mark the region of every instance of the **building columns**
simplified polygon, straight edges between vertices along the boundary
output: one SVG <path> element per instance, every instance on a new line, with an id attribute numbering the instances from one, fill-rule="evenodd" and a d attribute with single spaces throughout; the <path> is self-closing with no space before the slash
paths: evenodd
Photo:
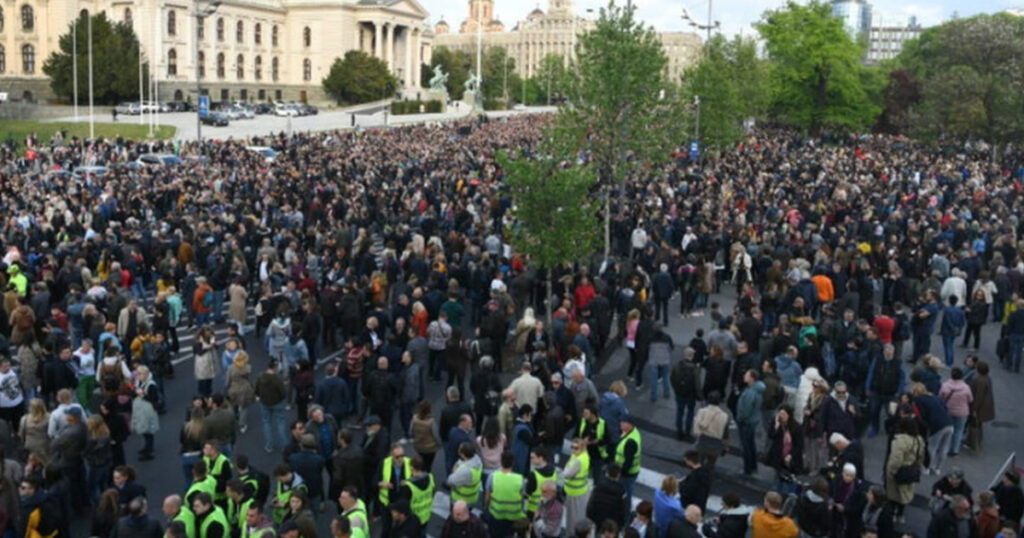
<path id="1" fill-rule="evenodd" d="M 394 70 L 394 45 L 393 41 L 394 37 L 394 26 L 388 23 L 385 23 L 383 29 L 383 59 L 392 73 Z"/>
<path id="2" fill-rule="evenodd" d="M 375 35 L 373 53 L 374 57 L 381 59 L 382 57 L 382 24 L 375 22 L 374 27 Z"/>
<path id="3" fill-rule="evenodd" d="M 413 55 L 413 32 L 412 27 L 407 26 L 405 32 L 405 67 L 404 74 L 406 82 L 406 88 L 412 88 L 417 85 L 413 79 L 414 70 Z"/>

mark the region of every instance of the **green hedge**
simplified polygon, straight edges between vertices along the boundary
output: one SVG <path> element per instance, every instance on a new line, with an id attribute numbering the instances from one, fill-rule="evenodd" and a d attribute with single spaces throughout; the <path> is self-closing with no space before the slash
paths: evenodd
<path id="1" fill-rule="evenodd" d="M 440 113 L 442 110 L 442 103 L 436 100 L 426 101 L 414 100 L 416 101 L 397 101 L 392 103 L 391 108 L 391 113 L 395 115 L 419 114 L 422 104 L 424 113 Z"/>

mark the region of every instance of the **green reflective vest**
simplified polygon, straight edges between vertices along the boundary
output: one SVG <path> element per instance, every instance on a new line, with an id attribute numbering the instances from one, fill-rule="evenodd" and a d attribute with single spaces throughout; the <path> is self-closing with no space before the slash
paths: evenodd
<path id="1" fill-rule="evenodd" d="M 203 460 L 207 467 L 207 476 L 214 478 L 216 485 L 214 496 L 214 501 L 220 501 L 226 498 L 226 481 L 220 478 L 225 472 L 225 466 L 227 466 L 227 470 L 231 470 L 231 465 L 230 461 L 224 454 L 220 453 L 216 458 L 212 460 L 204 455 Z"/>
<path id="2" fill-rule="evenodd" d="M 185 495 L 185 500 L 189 507 L 192 505 L 194 494 L 201 492 L 205 492 L 214 498 L 216 487 L 216 481 L 212 476 L 208 475 L 201 481 L 192 483 Z"/>
<path id="3" fill-rule="evenodd" d="M 366 507 L 364 501 L 360 499 L 356 499 L 356 506 L 350 511 L 343 513 L 344 516 L 349 520 L 350 524 L 353 529 L 361 529 L 368 537 L 370 532 L 369 523 Z"/>
<path id="4" fill-rule="evenodd" d="M 584 449 L 580 455 L 572 455 L 566 467 L 571 467 L 574 460 L 579 462 L 579 471 L 572 477 L 566 477 L 564 481 L 564 490 L 566 495 L 570 497 L 577 497 L 586 494 L 588 490 L 588 480 L 590 469 L 590 454 Z"/>
<path id="5" fill-rule="evenodd" d="M 275 493 L 275 498 L 278 502 L 279 506 L 275 506 L 273 510 L 273 522 L 279 525 L 289 510 L 288 504 L 293 493 L 296 489 L 300 489 L 304 491 L 309 491 L 305 483 L 298 484 L 293 487 L 288 487 L 286 490 L 283 484 L 278 480 Z M 293 473 L 293 483 L 296 481 Z"/>
<path id="6" fill-rule="evenodd" d="M 178 514 L 173 519 L 173 521 L 179 521 L 184 525 L 187 538 L 195 538 L 195 516 L 191 510 L 183 504 L 180 509 Z"/>
<path id="7" fill-rule="evenodd" d="M 369 538 L 369 536 L 366 531 L 365 531 L 360 528 L 356 527 L 351 527 L 351 531 L 350 538 Z"/>
<path id="8" fill-rule="evenodd" d="M 380 482 L 392 483 L 393 464 L 393 460 L 390 455 L 383 460 Z M 388 506 L 390 497 L 390 489 L 386 488 L 379 488 L 379 492 L 378 499 L 382 506 Z M 411 467 L 411 463 L 409 458 L 403 458 L 403 470 L 401 478 L 405 479 L 412 476 Z"/>
<path id="9" fill-rule="evenodd" d="M 470 470 L 472 478 L 472 482 L 468 485 L 453 487 L 451 491 L 451 498 L 452 502 L 461 501 L 465 502 L 469 505 L 475 504 L 479 500 L 479 496 L 481 488 L 482 476 L 482 468 L 476 467 Z M 463 462 L 458 465 L 466 465 L 469 463 Z"/>
<path id="10" fill-rule="evenodd" d="M 222 526 L 223 530 L 222 536 L 231 536 L 231 531 L 227 519 L 223 511 L 220 507 L 214 505 L 211 510 L 203 519 L 201 523 L 198 538 L 206 538 L 208 534 L 210 526 L 214 523 L 218 523 Z"/>
<path id="11" fill-rule="evenodd" d="M 605 426 L 605 420 L 602 418 L 598 418 L 595 432 L 599 455 L 603 459 L 607 459 L 607 449 L 604 442 L 606 433 Z M 587 426 L 587 420 L 581 420 L 577 432 L 577 437 L 583 437 L 583 433 Z"/>
<path id="12" fill-rule="evenodd" d="M 524 480 L 519 473 L 499 471 L 491 475 L 492 487 L 489 508 L 489 512 L 496 520 L 514 520 L 526 518 L 523 508 L 523 497 L 522 493 Z"/>
<path id="13" fill-rule="evenodd" d="M 630 433 L 621 438 L 616 448 L 615 462 L 623 467 L 625 460 L 625 448 L 627 443 L 631 441 L 636 442 L 636 451 L 635 456 L 629 468 L 622 468 L 622 474 L 626 476 L 634 476 L 639 474 L 641 459 L 641 437 L 638 429 L 634 427 Z"/>
<path id="14" fill-rule="evenodd" d="M 241 503 L 237 503 L 229 496 L 227 500 L 227 518 L 230 523 L 235 526 L 241 531 L 245 530 L 247 512 L 254 502 L 253 498 L 243 499 Z"/>
<path id="15" fill-rule="evenodd" d="M 431 515 L 435 490 L 435 482 L 432 474 L 428 474 L 428 483 L 427 487 L 422 489 L 418 488 L 414 482 L 410 481 L 405 482 L 411 493 L 411 498 L 410 503 L 412 511 L 419 521 L 421 526 L 425 526 L 429 521 Z"/>
<path id="16" fill-rule="evenodd" d="M 539 470 L 532 470 L 535 478 L 535 485 L 533 490 L 529 492 L 527 500 L 526 510 L 531 513 L 535 512 L 540 504 L 542 487 L 545 482 L 554 482 L 556 481 L 554 468 L 552 469 L 551 474 L 547 475 L 542 474 Z"/>

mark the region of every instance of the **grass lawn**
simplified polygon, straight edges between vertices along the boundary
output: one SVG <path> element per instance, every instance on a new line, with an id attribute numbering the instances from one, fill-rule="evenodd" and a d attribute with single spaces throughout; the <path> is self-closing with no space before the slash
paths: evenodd
<path id="1" fill-rule="evenodd" d="M 41 142 L 47 142 L 57 131 L 66 130 L 68 138 L 75 136 L 86 139 L 89 135 L 89 122 L 50 122 L 23 120 L 8 121 L 4 120 L 0 122 L 0 140 L 5 141 L 12 137 L 19 146 L 23 144 L 27 135 L 34 133 Z M 95 133 L 97 137 L 110 138 L 121 136 L 127 139 L 139 140 L 148 138 L 149 130 L 148 125 L 140 125 L 134 122 L 125 121 L 116 123 L 95 123 Z M 176 129 L 171 126 L 161 126 L 156 132 L 156 138 L 165 139 L 173 137 Z"/>

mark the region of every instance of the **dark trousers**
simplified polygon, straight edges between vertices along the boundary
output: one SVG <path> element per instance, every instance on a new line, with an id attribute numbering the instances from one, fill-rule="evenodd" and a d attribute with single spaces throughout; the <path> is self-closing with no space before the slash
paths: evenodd
<path id="1" fill-rule="evenodd" d="M 982 324 L 968 324 L 964 333 L 964 336 L 962 344 L 963 347 L 968 347 L 970 338 L 974 336 L 974 349 L 978 350 L 980 346 L 981 330 Z"/>
<path id="2" fill-rule="evenodd" d="M 154 434 L 150 433 L 143 434 L 144 442 L 144 446 L 140 453 L 140 454 L 148 456 L 152 456 L 154 451 Z"/>
<path id="3" fill-rule="evenodd" d="M 694 398 L 677 397 L 676 402 L 677 406 L 676 411 L 676 427 L 677 435 L 681 437 L 685 435 L 690 435 L 692 431 L 696 401 Z"/>
<path id="4" fill-rule="evenodd" d="M 744 473 L 749 474 L 756 472 L 757 468 L 757 461 L 756 444 L 755 440 L 757 428 L 755 424 L 750 424 L 740 423 L 739 430 L 741 445 L 744 470 Z"/>
<path id="5" fill-rule="evenodd" d="M 892 396 L 886 396 L 875 393 L 872 392 L 869 396 L 869 410 L 870 424 L 872 431 L 877 432 L 880 426 L 880 418 L 883 408 L 892 400 Z M 888 411 L 885 412 L 888 416 Z"/>
<path id="6" fill-rule="evenodd" d="M 430 379 L 435 381 L 440 380 L 440 363 L 442 359 L 443 350 L 435 350 L 431 349 L 429 352 L 428 374 Z"/>
<path id="7" fill-rule="evenodd" d="M 669 324 L 668 308 L 669 298 L 659 298 L 655 297 L 655 317 L 662 320 L 662 324 L 667 327 Z"/>
<path id="8" fill-rule="evenodd" d="M 198 393 L 203 396 L 207 397 L 212 395 L 212 389 L 213 379 L 204 379 L 202 380 L 198 380 L 197 385 Z"/>

